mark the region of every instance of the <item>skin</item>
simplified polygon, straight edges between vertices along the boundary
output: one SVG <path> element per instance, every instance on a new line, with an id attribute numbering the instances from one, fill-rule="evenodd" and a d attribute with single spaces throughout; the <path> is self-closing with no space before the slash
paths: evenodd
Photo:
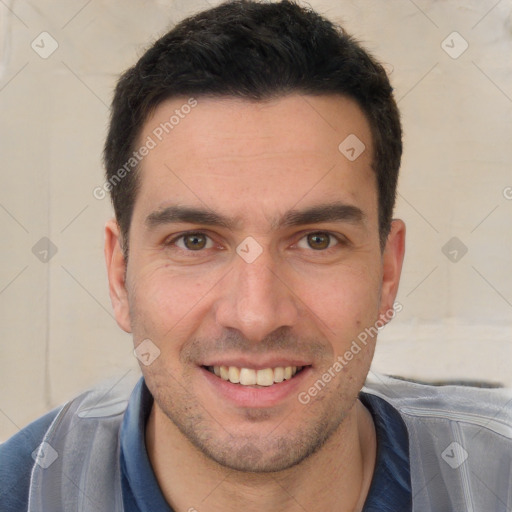
<path id="1" fill-rule="evenodd" d="M 140 365 L 148 387 L 155 399 L 145 433 L 148 454 L 164 496 L 176 511 L 240 510 L 361 510 L 369 488 L 377 452 L 372 417 L 357 398 L 370 367 L 376 339 L 372 339 L 306 406 L 298 401 L 298 393 L 306 391 L 346 352 L 359 333 L 389 313 L 396 296 L 404 252 L 405 225 L 394 219 L 384 252 L 379 245 L 376 176 L 371 167 L 373 150 L 369 124 L 355 101 L 338 96 L 306 96 L 295 94 L 264 102 L 198 97 L 198 105 L 142 160 L 141 181 L 129 233 L 130 252 L 127 265 L 122 254 L 122 242 L 115 219 L 107 222 L 105 251 L 112 301 L 118 325 L 133 336 L 135 346 L 148 338 L 161 352 L 150 366 Z M 308 363 L 299 387 L 272 405 L 235 405 L 209 384 L 202 366 L 232 358 L 256 365 L 280 358 Z M 158 212 L 175 206 L 199 209 L 222 216 L 224 224 L 207 224 L 204 218 L 164 222 Z M 139 140 L 143 142 L 158 124 L 167 120 L 188 98 L 175 98 L 160 104 L 144 126 Z M 290 214 L 342 203 L 360 212 L 359 218 L 340 216 L 328 220 Z M 349 161 L 337 147 L 350 134 L 355 134 L 367 147 L 355 161 Z M 235 250 L 248 237 L 254 238 L 262 251 L 256 260 L 248 264 Z M 180 236 L 188 232 L 206 234 L 207 246 L 193 251 Z M 316 232 L 321 238 L 307 237 Z"/>

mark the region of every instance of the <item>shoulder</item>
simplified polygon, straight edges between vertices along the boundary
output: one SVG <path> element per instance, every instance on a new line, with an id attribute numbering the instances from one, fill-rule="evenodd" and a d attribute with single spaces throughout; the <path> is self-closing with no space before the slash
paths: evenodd
<path id="1" fill-rule="evenodd" d="M 456 421 L 463 423 L 485 424 L 489 428 L 494 429 L 512 438 L 512 389 L 500 388 L 484 388 L 456 385 L 427 385 L 378 374 L 372 372 L 365 384 L 364 391 L 379 396 L 395 407 L 402 415 L 407 417 L 436 418 Z"/>
<path id="2" fill-rule="evenodd" d="M 27 507 L 29 484 L 34 460 L 32 456 L 33 452 L 37 450 L 51 424 L 62 408 L 56 408 L 30 424 L 6 441 L 0 445 L 0 510 L 7 512 L 23 510 Z"/>
<path id="3" fill-rule="evenodd" d="M 396 409 L 406 425 L 409 443 L 411 478 L 415 509 L 424 512 L 443 510 L 504 510 L 503 505 L 512 506 L 512 496 L 509 492 L 512 462 L 512 389 L 492 389 L 453 385 L 441 386 L 425 385 L 373 374 L 363 389 L 366 393 L 380 397 Z"/>
<path id="4" fill-rule="evenodd" d="M 38 469 L 35 462 L 40 460 L 41 454 L 40 445 L 46 440 L 59 455 L 55 466 L 60 466 L 68 458 L 73 459 L 73 455 L 68 455 L 69 450 L 65 450 L 66 443 L 84 445 L 86 450 L 91 451 L 90 442 L 96 428 L 105 431 L 105 422 L 112 436 L 116 436 L 132 390 L 136 381 L 131 375 L 120 379 L 107 381 L 85 392 L 25 427 L 8 440 L 0 445 L 0 511 L 5 512 L 16 512 L 27 509 L 28 498 L 33 479 L 34 468 Z M 73 462 L 79 464 L 81 460 Z"/>

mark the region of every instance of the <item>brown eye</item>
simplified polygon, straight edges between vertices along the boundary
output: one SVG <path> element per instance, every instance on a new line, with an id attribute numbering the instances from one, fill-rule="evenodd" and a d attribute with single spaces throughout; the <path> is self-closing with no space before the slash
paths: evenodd
<path id="1" fill-rule="evenodd" d="M 330 245 L 331 241 L 331 237 L 328 233 L 319 232 L 315 233 L 307 234 L 307 242 L 310 248 L 316 250 L 320 250 L 327 249 Z"/>
<path id="2" fill-rule="evenodd" d="M 207 246 L 208 238 L 206 235 L 199 233 L 190 233 L 182 237 L 184 247 L 189 250 L 195 251 L 203 249 Z"/>

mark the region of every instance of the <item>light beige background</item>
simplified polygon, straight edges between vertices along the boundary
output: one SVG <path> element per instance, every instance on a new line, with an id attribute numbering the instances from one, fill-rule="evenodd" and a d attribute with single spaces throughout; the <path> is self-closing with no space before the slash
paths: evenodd
<path id="1" fill-rule="evenodd" d="M 111 214 L 110 201 L 94 199 L 93 189 L 103 183 L 101 153 L 108 120 L 108 107 L 117 76 L 141 55 L 145 47 L 183 16 L 209 6 L 206 1 L 128 1 L 84 0 L 4 1 L 0 2 L 0 179 L 0 220 L 2 256 L 0 271 L 0 440 L 6 439 L 29 421 L 95 383 L 106 378 L 133 377 L 138 371 L 129 336 L 120 331 L 112 317 L 102 251 L 104 222 Z M 512 0 L 473 0 L 469 1 L 403 0 L 374 1 L 311 0 L 311 6 L 342 24 L 386 65 L 395 88 L 405 130 L 405 149 L 396 215 L 404 219 L 408 227 L 407 255 L 398 297 L 404 309 L 381 333 L 374 365 L 375 370 L 422 379 L 480 379 L 512 385 L 512 128 Z M 44 30 L 59 43 L 56 51 L 44 60 L 30 45 L 39 43 Z M 45 264 L 31 250 L 42 237 L 49 237 L 58 252 Z M 468 249 L 466 255 L 451 245 L 443 254 L 442 247 L 454 236 Z"/>

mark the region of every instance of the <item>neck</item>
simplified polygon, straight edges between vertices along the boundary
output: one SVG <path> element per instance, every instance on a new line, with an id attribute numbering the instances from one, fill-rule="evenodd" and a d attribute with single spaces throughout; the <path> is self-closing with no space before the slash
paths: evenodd
<path id="1" fill-rule="evenodd" d="M 339 510 L 345 512 L 356 512 L 361 511 L 369 489 L 376 459 L 376 437 L 373 421 L 370 414 L 358 400 L 337 430 L 320 450 L 299 464 L 284 471 L 272 473 L 252 473 L 236 471 L 222 466 L 207 457 L 188 441 L 154 403 L 146 428 L 146 446 L 151 463 L 164 497 L 176 512 L 196 511 L 203 512 L 245 510 L 249 512 L 267 510 L 282 512 Z"/>

